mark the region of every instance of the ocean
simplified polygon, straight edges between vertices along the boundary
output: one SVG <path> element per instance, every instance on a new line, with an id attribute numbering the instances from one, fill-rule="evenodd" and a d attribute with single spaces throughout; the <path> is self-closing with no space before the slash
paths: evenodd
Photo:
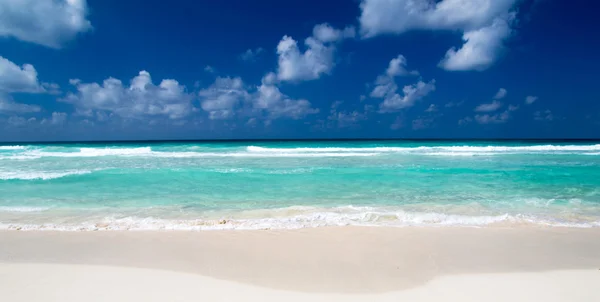
<path id="1" fill-rule="evenodd" d="M 0 145 L 0 229 L 38 230 L 174 230 L 263 229 L 288 229 L 328 226 L 473 226 L 484 227 L 522 225 L 537 225 L 549 227 L 600 227 L 600 142 L 472 141 L 240 141 L 236 142 L 180 142 L 9 144 Z"/>

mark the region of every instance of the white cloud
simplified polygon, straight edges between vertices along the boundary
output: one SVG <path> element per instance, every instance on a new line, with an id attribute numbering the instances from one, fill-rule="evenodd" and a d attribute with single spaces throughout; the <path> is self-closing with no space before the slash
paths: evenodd
<path id="1" fill-rule="evenodd" d="M 363 37 L 368 38 L 383 34 L 400 34 L 413 30 L 437 30 L 462 31 L 465 43 L 458 51 L 454 48 L 450 49 L 440 64 L 442 68 L 449 70 L 482 70 L 494 63 L 501 50 L 503 41 L 510 35 L 509 23 L 512 17 L 509 12 L 518 0 L 444 0 L 440 1 L 424 0 L 363 0 L 360 5 L 361 13 L 359 20 Z"/>
<path id="2" fill-rule="evenodd" d="M 312 80 L 317 79 L 323 74 L 328 74 L 331 70 L 333 66 L 333 54 L 334 50 L 333 46 L 327 46 L 322 42 L 312 37 L 307 38 L 305 42 L 307 49 L 303 54 L 299 49 L 296 41 L 292 38 L 288 36 L 284 36 L 277 46 L 278 62 L 278 78 L 283 81 L 289 81 Z"/>
<path id="3" fill-rule="evenodd" d="M 298 119 L 309 114 L 314 114 L 319 112 L 319 109 L 312 108 L 311 103 L 304 99 L 294 100 L 280 92 L 279 88 L 273 84 L 273 79 L 274 75 L 270 73 L 263 78 L 262 84 L 258 88 L 258 92 L 252 97 L 253 108 L 258 110 L 265 111 L 268 115 L 270 119 L 275 119 L 281 117 L 289 117 L 294 119 Z"/>
<path id="4" fill-rule="evenodd" d="M 434 104 L 430 104 L 430 106 L 424 111 L 427 112 L 434 112 L 438 111 L 438 109 L 436 105 Z"/>
<path id="5" fill-rule="evenodd" d="M 421 99 L 426 96 L 431 92 L 435 90 L 435 79 L 427 83 L 420 81 L 414 84 L 410 85 L 406 85 L 402 90 L 402 95 L 394 91 L 388 94 L 384 97 L 384 101 L 380 105 L 380 112 L 393 112 L 405 108 L 413 106 L 416 101 Z"/>
<path id="6" fill-rule="evenodd" d="M 19 116 L 11 116 L 6 121 L 8 125 L 15 127 L 20 127 L 30 125 L 36 123 L 36 118 L 31 118 L 27 119 L 23 117 Z"/>
<path id="7" fill-rule="evenodd" d="M 340 41 L 344 39 L 351 38 L 355 38 L 356 34 L 355 28 L 351 26 L 347 27 L 342 30 L 336 29 L 332 27 L 326 23 L 321 24 L 317 25 L 313 28 L 313 37 L 322 42 L 335 42 Z"/>
<path id="8" fill-rule="evenodd" d="M 266 116 L 266 123 L 271 120 L 284 117 L 298 119 L 310 114 L 317 113 L 319 110 L 312 107 L 309 101 L 302 99 L 296 100 L 289 97 L 282 93 L 276 85 L 277 83 L 276 75 L 273 73 L 268 73 L 263 77 L 261 85 L 257 87 L 249 87 L 245 85 L 241 78 L 218 77 L 212 85 L 207 88 L 200 91 L 199 94 L 202 109 L 208 113 L 210 119 L 227 119 L 232 118 L 237 114 L 254 118 Z M 255 125 L 256 121 L 251 123 Z"/>
<path id="9" fill-rule="evenodd" d="M 538 100 L 538 97 L 536 96 L 527 96 L 525 99 L 525 103 L 528 105 L 530 105 L 534 103 L 534 102 Z"/>
<path id="10" fill-rule="evenodd" d="M 63 112 L 53 112 L 51 118 L 49 119 L 44 119 L 40 122 L 41 124 L 60 125 L 64 124 L 67 118 L 67 114 Z"/>
<path id="11" fill-rule="evenodd" d="M 507 21 L 503 19 L 498 18 L 489 26 L 469 31 L 464 32 L 462 39 L 466 42 L 458 50 L 454 47 L 448 50 L 444 58 L 439 64 L 441 68 L 451 71 L 459 71 L 474 70 L 481 71 L 487 69 L 492 65 L 503 50 L 503 41 L 510 36 L 511 30 Z"/>
<path id="12" fill-rule="evenodd" d="M 200 91 L 199 95 L 201 99 L 201 106 L 203 110 L 209 113 L 209 119 L 224 119 L 231 118 L 234 114 L 235 109 L 240 105 L 242 101 L 247 100 L 250 96 L 245 87 L 242 79 L 238 77 L 234 78 L 226 77 L 225 78 L 217 77 L 214 83 L 209 87 Z"/>
<path id="13" fill-rule="evenodd" d="M 324 74 L 329 74 L 334 66 L 334 55 L 336 48 L 334 43 L 354 36 L 354 32 L 353 28 L 347 28 L 343 30 L 338 30 L 331 27 L 327 24 L 319 24 L 314 27 L 313 32 L 313 36 L 306 38 L 304 42 L 306 49 L 303 53 L 298 46 L 298 42 L 291 37 L 286 35 L 280 41 L 277 46 L 278 62 L 278 67 L 277 78 L 282 81 L 304 81 L 318 79 Z"/>
<path id="14" fill-rule="evenodd" d="M 491 114 L 475 115 L 474 119 L 480 124 L 498 124 L 507 122 L 510 117 L 510 114 L 508 110 L 505 111 L 497 114 Z"/>
<path id="15" fill-rule="evenodd" d="M 171 119 L 179 119 L 189 114 L 193 109 L 191 102 L 192 96 L 185 92 L 185 87 L 179 84 L 176 80 L 168 79 L 162 80 L 158 86 L 153 84 L 150 74 L 146 71 L 140 71 L 138 75 L 131 80 L 129 87 L 123 85 L 121 81 L 111 77 L 104 80 L 102 84 L 96 83 L 84 83 L 74 78 L 69 82 L 76 87 L 77 93 L 68 93 L 66 97 L 58 100 L 72 104 L 80 111 L 99 112 L 106 114 L 114 114 L 123 118 L 133 118 L 138 119 L 150 116 L 165 116 Z"/>
<path id="16" fill-rule="evenodd" d="M 29 92 L 33 93 L 38 92 L 43 92 L 44 90 L 40 85 L 38 81 L 36 69 L 30 64 L 24 64 L 19 66 L 0 55 L 0 92 L 4 92 L 8 93 L 13 92 Z"/>
<path id="17" fill-rule="evenodd" d="M 554 116 L 550 110 L 546 110 L 544 111 L 536 111 L 534 114 L 534 119 L 537 121 L 550 121 L 554 120 Z"/>
<path id="18" fill-rule="evenodd" d="M 329 128 L 334 125 L 340 128 L 345 128 L 355 126 L 359 122 L 367 119 L 367 112 L 361 112 L 357 110 L 351 111 L 341 110 L 343 111 L 338 110 L 343 103 L 342 101 L 336 101 L 331 104 L 330 115 L 326 118 L 331 122 L 327 124 Z"/>
<path id="19" fill-rule="evenodd" d="M 74 38 L 77 34 L 85 32 L 92 28 L 91 24 L 87 17 L 88 12 L 86 0 L 8 0 L 6 1 L 0 1 L 0 37 L 13 37 L 23 41 L 34 43 L 53 48 L 60 48 L 65 42 Z"/>
<path id="20" fill-rule="evenodd" d="M 395 58 L 390 61 L 388 68 L 386 71 L 386 74 L 391 77 L 397 76 L 412 75 L 419 75 L 419 72 L 415 70 L 409 72 L 406 68 L 407 62 L 406 58 L 402 55 L 400 54 Z"/>
<path id="21" fill-rule="evenodd" d="M 205 65 L 204 71 L 210 73 L 214 73 L 216 71 L 215 68 L 209 65 L 207 65 L 206 67 Z"/>
<path id="22" fill-rule="evenodd" d="M 40 112 L 41 108 L 36 105 L 31 105 L 19 103 L 14 101 L 11 96 L 7 95 L 0 95 L 0 114 L 13 113 L 29 113 Z"/>
<path id="23" fill-rule="evenodd" d="M 515 111 L 519 109 L 519 106 L 517 105 L 509 105 L 508 110 L 511 111 Z"/>
<path id="24" fill-rule="evenodd" d="M 507 94 L 507 90 L 504 88 L 500 88 L 498 92 L 495 94 L 494 99 L 497 100 L 503 99 Z"/>
<path id="25" fill-rule="evenodd" d="M 406 64 L 406 60 L 403 55 L 398 55 L 397 57 L 391 60 L 386 70 L 385 74 L 378 76 L 375 82 L 375 86 L 371 92 L 369 97 L 376 98 L 381 98 L 384 100 L 380 105 L 380 112 L 390 112 L 397 111 L 401 109 L 413 106 L 416 101 L 424 97 L 435 90 L 435 80 L 426 83 L 421 80 L 414 84 L 404 86 L 402 90 L 402 95 L 397 92 L 398 87 L 395 81 L 396 76 L 411 74 L 405 68 Z"/>
<path id="26" fill-rule="evenodd" d="M 244 61 L 250 62 L 255 61 L 260 54 L 264 51 L 263 48 L 260 47 L 255 49 L 248 49 L 243 53 L 240 55 L 240 59 Z"/>
<path id="27" fill-rule="evenodd" d="M 478 105 L 475 109 L 474 111 L 479 112 L 491 112 L 495 111 L 501 107 L 502 107 L 502 103 L 498 101 L 495 100 L 490 103 L 486 103 Z"/>

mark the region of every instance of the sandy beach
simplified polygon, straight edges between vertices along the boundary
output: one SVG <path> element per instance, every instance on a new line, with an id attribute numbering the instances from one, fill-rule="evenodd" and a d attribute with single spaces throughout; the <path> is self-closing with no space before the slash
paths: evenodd
<path id="1" fill-rule="evenodd" d="M 416 301 L 460 300 L 465 301 L 504 301 L 510 299 L 514 301 L 599 301 L 600 297 L 597 287 L 600 281 L 600 229 L 514 227 L 510 228 L 407 228 L 333 227 L 311 229 L 271 231 L 134 232 L 130 231 L 83 232 L 15 231 L 0 232 L 0 301 L 195 301 L 209 298 L 214 301 L 397 301 L 401 298 Z"/>

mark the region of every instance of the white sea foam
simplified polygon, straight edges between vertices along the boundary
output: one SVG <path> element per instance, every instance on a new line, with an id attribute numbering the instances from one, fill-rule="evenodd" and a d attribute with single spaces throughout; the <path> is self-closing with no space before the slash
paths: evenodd
<path id="1" fill-rule="evenodd" d="M 0 150 L 22 150 L 27 148 L 25 146 L 15 145 L 13 146 L 0 146 Z"/>
<path id="2" fill-rule="evenodd" d="M 593 145 L 544 145 L 522 146 L 434 146 L 428 147 L 424 146 L 418 147 L 356 147 L 350 148 L 334 147 L 312 148 L 273 148 L 253 146 L 249 146 L 246 148 L 248 152 L 259 153 L 308 153 L 331 152 L 391 152 L 418 153 L 435 154 L 430 152 L 468 152 L 470 153 L 483 152 L 571 152 L 581 151 L 585 152 L 600 150 L 600 143 Z M 443 153 L 443 155 L 448 155 L 453 153 Z M 436 153 L 439 155 L 442 153 Z"/>
<path id="3" fill-rule="evenodd" d="M 38 212 L 42 212 L 47 210 L 51 208 L 45 207 L 32 207 L 14 206 L 16 207 L 8 206 L 0 206 L 0 212 L 12 212 L 25 213 Z"/>
<path id="4" fill-rule="evenodd" d="M 0 171 L 0 180 L 46 180 L 60 178 L 73 175 L 80 175 L 92 173 L 92 171 L 88 170 L 73 170 L 69 171 L 54 172 L 46 171 Z"/>
<path id="5" fill-rule="evenodd" d="M 216 219 L 164 219 L 152 217 L 139 217 L 135 216 L 121 217 L 107 217 L 94 221 L 89 221 L 73 224 L 65 224 L 45 223 L 39 224 L 5 223 L 0 222 L 0 229 L 41 230 L 81 231 L 100 230 L 249 230 L 272 229 L 292 229 L 322 227 L 327 226 L 377 226 L 396 227 L 423 226 L 437 226 L 441 227 L 460 226 L 482 227 L 487 226 L 513 224 L 524 225 L 540 225 L 558 227 L 572 227 L 583 228 L 600 227 L 600 220 L 574 221 L 548 217 L 543 217 L 521 214 L 482 215 L 478 216 L 425 212 L 409 212 L 400 210 L 392 211 L 368 207 L 344 207 L 329 209 L 321 209 L 309 207 L 292 207 L 283 209 L 263 210 L 265 215 L 254 218 L 232 218 L 224 217 Z"/>
<path id="6" fill-rule="evenodd" d="M 29 151 L 22 155 L 22 159 L 34 159 L 42 157 L 98 157 L 109 156 L 132 157 L 176 158 L 196 158 L 219 157 L 275 157 L 364 157 L 377 155 L 378 153 L 346 152 L 310 153 L 261 153 L 239 152 L 180 152 L 152 151 L 150 147 L 142 147 L 140 148 L 100 149 L 96 148 L 81 148 L 79 152 L 51 152 L 39 150 Z"/>

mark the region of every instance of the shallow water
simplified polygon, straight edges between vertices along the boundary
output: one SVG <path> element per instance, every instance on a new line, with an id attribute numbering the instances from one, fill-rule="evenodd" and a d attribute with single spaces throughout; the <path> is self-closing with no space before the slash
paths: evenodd
<path id="1" fill-rule="evenodd" d="M 132 143 L 9 145 L 0 146 L 0 228 L 79 230 L 102 229 L 238 229 L 295 228 L 334 225 L 376 225 L 389 226 L 434 225 L 447 226 L 458 225 L 535 224 L 555 226 L 600 227 L 600 143 L 561 143 L 457 141 L 445 142 L 379 141 L 331 141 L 257 142 L 222 143 Z"/>

